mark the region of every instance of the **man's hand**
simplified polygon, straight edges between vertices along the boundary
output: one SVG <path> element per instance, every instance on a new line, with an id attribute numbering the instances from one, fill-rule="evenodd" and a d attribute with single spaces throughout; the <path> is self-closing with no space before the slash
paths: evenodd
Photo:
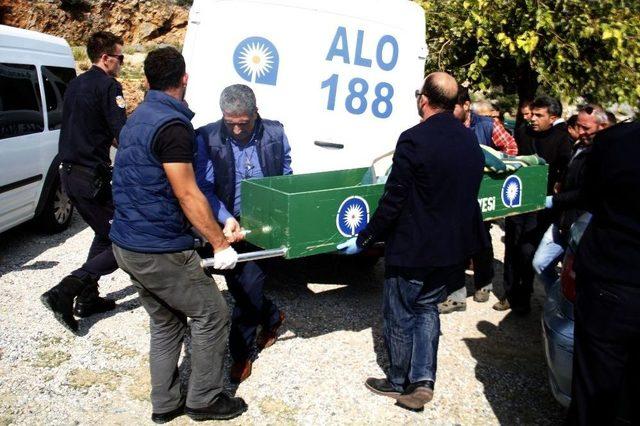
<path id="1" fill-rule="evenodd" d="M 348 255 L 352 255 L 360 253 L 363 249 L 357 246 L 356 239 L 357 241 L 357 237 L 354 237 L 338 245 L 336 247 L 340 254 Z"/>
<path id="2" fill-rule="evenodd" d="M 236 264 L 238 259 L 238 255 L 236 251 L 230 246 L 222 250 L 214 252 L 214 262 L 213 267 L 218 270 L 233 269 Z"/>
<path id="3" fill-rule="evenodd" d="M 225 225 L 223 229 L 223 233 L 225 237 L 230 244 L 236 242 L 243 240 L 245 235 L 242 231 L 241 226 L 235 218 L 232 217 L 226 220 Z"/>

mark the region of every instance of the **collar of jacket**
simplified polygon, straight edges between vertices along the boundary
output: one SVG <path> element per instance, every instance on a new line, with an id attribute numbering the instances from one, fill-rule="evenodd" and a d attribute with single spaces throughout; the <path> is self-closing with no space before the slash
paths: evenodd
<path id="1" fill-rule="evenodd" d="M 152 102 L 158 102 L 168 106 L 173 109 L 174 109 L 185 116 L 190 120 L 194 117 L 195 113 L 188 108 L 184 102 L 181 102 L 169 95 L 164 92 L 157 90 L 150 90 L 145 97 L 145 101 Z"/>

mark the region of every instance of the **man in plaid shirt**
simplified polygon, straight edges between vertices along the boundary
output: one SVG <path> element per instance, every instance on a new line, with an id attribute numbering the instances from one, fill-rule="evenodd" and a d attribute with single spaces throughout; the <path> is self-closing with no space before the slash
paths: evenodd
<path id="1" fill-rule="evenodd" d="M 507 155 L 514 156 L 518 154 L 518 149 L 515 140 L 498 119 L 479 115 L 471 111 L 471 102 L 468 89 L 464 87 L 459 87 L 457 103 L 454 110 L 454 115 L 467 127 L 474 131 L 479 143 L 493 148 L 502 152 Z M 474 272 L 474 280 L 475 292 L 473 298 L 476 302 L 487 302 L 492 288 L 492 280 L 494 275 L 493 262 L 493 249 L 491 245 L 489 247 L 480 251 L 472 257 Z M 461 270 L 457 289 L 453 289 L 446 301 L 438 306 L 442 314 L 466 310 L 466 288 L 464 284 L 464 271 Z M 489 233 L 491 224 L 484 222 L 489 242 L 491 240 Z"/>

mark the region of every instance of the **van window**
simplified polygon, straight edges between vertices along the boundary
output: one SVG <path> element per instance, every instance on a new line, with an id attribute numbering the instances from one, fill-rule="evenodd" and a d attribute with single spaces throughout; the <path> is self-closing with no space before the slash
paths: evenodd
<path id="1" fill-rule="evenodd" d="M 75 69 L 70 68 L 47 66 L 42 66 L 41 69 L 43 77 L 43 81 L 45 92 L 46 107 L 48 118 L 48 126 L 50 130 L 60 129 L 62 118 L 63 100 L 65 91 L 70 80 L 76 77 Z"/>
<path id="2" fill-rule="evenodd" d="M 35 65 L 31 65 L 0 63 L 0 139 L 40 132 L 44 131 L 44 122 L 41 108 L 39 84 Z"/>

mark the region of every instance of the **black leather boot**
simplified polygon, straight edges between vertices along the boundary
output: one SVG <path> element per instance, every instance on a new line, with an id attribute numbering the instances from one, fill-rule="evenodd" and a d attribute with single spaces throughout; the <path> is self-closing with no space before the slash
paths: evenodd
<path id="1" fill-rule="evenodd" d="M 98 285 L 96 281 L 86 277 L 85 281 L 85 286 L 76 299 L 75 306 L 72 313 L 79 317 L 88 317 L 94 314 L 106 312 L 114 309 L 116 305 L 114 300 L 100 297 L 98 290 Z"/>
<path id="2" fill-rule="evenodd" d="M 53 312 L 56 319 L 66 328 L 75 333 L 78 331 L 78 323 L 73 314 L 73 304 L 74 298 L 85 287 L 85 283 L 80 279 L 74 276 L 70 275 L 62 279 L 60 283 L 48 291 L 41 295 L 40 299 L 44 306 Z"/>

